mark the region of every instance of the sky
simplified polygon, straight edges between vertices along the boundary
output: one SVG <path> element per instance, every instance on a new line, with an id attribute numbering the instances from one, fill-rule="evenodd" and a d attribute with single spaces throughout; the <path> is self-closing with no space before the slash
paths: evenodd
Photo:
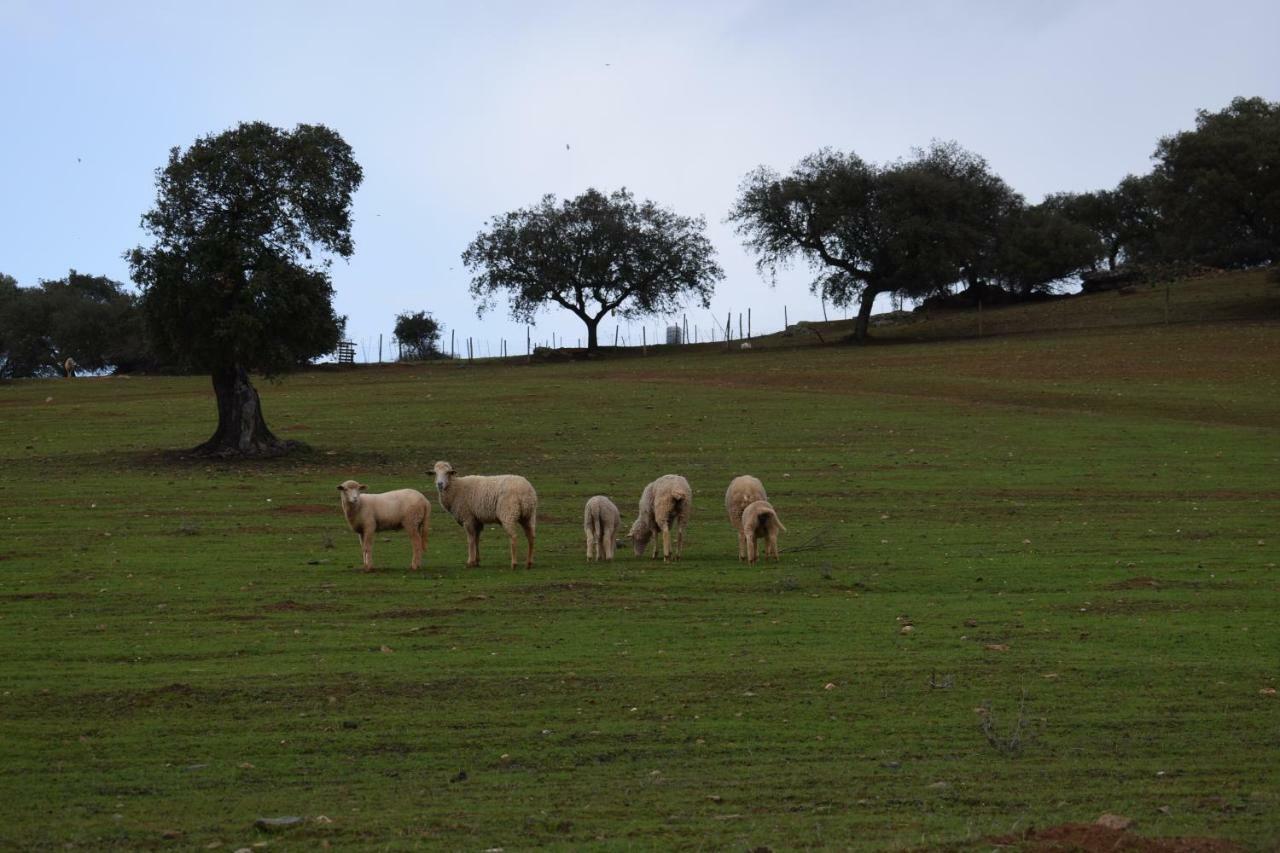
<path id="1" fill-rule="evenodd" d="M 337 307 L 362 360 L 376 360 L 379 334 L 388 358 L 395 314 L 427 309 L 460 341 L 474 336 L 478 354 L 524 350 L 525 327 L 510 320 L 503 304 L 479 319 L 460 255 L 490 217 L 534 204 L 546 193 L 568 198 L 592 186 L 606 192 L 624 186 L 683 215 L 703 217 L 725 274 L 709 310 L 691 304 L 685 314 L 703 340 L 715 322 L 751 309 L 754 332 L 776 331 L 788 319 L 821 319 L 823 307 L 808 288 L 813 273 L 801 265 L 767 281 L 725 218 L 745 173 L 762 164 L 786 172 L 807 154 L 827 145 L 884 163 L 936 140 L 953 140 L 986 158 L 993 169 L 1033 204 L 1050 192 L 1110 188 L 1127 174 L 1148 172 L 1158 137 L 1193 127 L 1197 109 L 1219 110 L 1240 95 L 1280 100 L 1280 2 L 1203 2 L 972 0 L 968 2 L 609 2 L 392 2 L 112 0 L 0 0 L 0 269 L 27 287 L 77 271 L 129 282 L 123 251 L 147 241 L 138 221 L 155 200 L 155 175 L 172 149 L 246 121 L 326 124 L 350 143 L 366 177 L 353 202 L 355 255 L 332 265 Z M 538 316 L 532 338 L 577 343 L 586 333 L 573 315 L 550 308 Z M 621 325 L 621 339 L 654 338 L 667 319 Z M 615 322 L 604 320 L 601 343 L 612 342 Z"/>

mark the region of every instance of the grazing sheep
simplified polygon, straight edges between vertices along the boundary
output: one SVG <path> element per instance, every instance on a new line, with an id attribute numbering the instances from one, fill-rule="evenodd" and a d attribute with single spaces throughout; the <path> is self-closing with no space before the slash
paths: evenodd
<path id="1" fill-rule="evenodd" d="M 618 508 L 607 496 L 597 495 L 589 498 L 585 505 L 583 523 L 586 540 L 586 560 L 612 560 L 615 555 L 616 536 L 620 523 L 620 513 Z"/>
<path id="2" fill-rule="evenodd" d="M 72 357 L 67 357 L 62 365 L 66 378 L 75 378 L 78 365 Z"/>
<path id="3" fill-rule="evenodd" d="M 777 562 L 779 558 L 777 543 L 778 532 L 785 532 L 786 528 L 782 525 L 775 509 L 767 500 L 756 500 L 744 509 L 742 517 L 742 528 L 747 541 L 747 561 L 754 564 L 757 560 L 757 539 L 764 538 L 766 542 L 765 556 L 772 556 Z"/>
<path id="4" fill-rule="evenodd" d="M 751 350 L 753 345 L 749 342 L 744 342 L 740 344 L 740 350 Z"/>
<path id="5" fill-rule="evenodd" d="M 373 572 L 372 557 L 373 538 L 377 532 L 402 528 L 408 532 L 412 543 L 413 552 L 410 569 L 420 569 L 422 555 L 427 545 L 429 535 L 430 503 L 422 493 L 412 489 L 403 489 L 377 494 L 366 493 L 367 486 L 353 480 L 348 480 L 336 487 L 342 493 L 341 506 L 349 528 L 360 537 L 364 572 Z"/>
<path id="6" fill-rule="evenodd" d="M 754 501 L 767 501 L 767 495 L 760 480 L 750 475 L 743 475 L 732 480 L 725 493 L 725 507 L 731 523 L 738 535 L 739 559 L 744 561 L 747 557 L 747 539 L 743 530 L 742 515 L 745 508 Z"/>
<path id="7" fill-rule="evenodd" d="M 516 568 L 516 540 L 518 531 L 523 529 L 528 543 L 526 567 L 532 568 L 536 525 L 537 495 L 529 481 L 518 475 L 477 476 L 455 476 L 455 470 L 448 461 L 438 461 L 434 466 L 435 480 L 441 504 L 466 531 L 468 542 L 467 567 L 479 566 L 478 540 L 485 523 L 501 523 L 509 538 L 511 567 Z"/>
<path id="8" fill-rule="evenodd" d="M 636 555 L 642 555 L 648 543 L 661 530 L 664 561 L 679 560 L 681 556 L 685 529 L 691 514 L 692 504 L 692 491 L 687 480 L 680 475 L 664 475 L 646 486 L 640 499 L 638 515 L 629 532 Z M 674 556 L 672 552 L 670 529 L 673 522 L 677 528 L 677 538 Z M 657 558 L 657 543 L 655 539 L 653 557 Z"/>

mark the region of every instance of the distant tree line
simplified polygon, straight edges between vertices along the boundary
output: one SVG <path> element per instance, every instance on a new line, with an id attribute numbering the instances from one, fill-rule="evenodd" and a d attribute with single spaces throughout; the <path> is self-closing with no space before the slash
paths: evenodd
<path id="1" fill-rule="evenodd" d="M 864 339 L 874 298 L 883 293 L 920 299 L 958 292 L 967 299 L 1032 298 L 1078 276 L 1196 264 L 1231 269 L 1273 264 L 1280 255 L 1280 103 L 1239 97 L 1220 112 L 1199 111 L 1194 128 L 1158 140 L 1150 174 L 1125 177 L 1114 189 L 1054 194 L 1031 205 L 992 170 L 984 159 L 953 142 L 935 142 L 894 163 L 872 164 L 852 152 L 823 148 L 807 156 L 787 175 L 763 165 L 745 176 L 728 218 L 768 276 L 798 260 L 813 269 L 812 291 L 840 307 L 857 306 L 856 338 Z M 334 351 L 346 324 L 333 310 L 329 264 L 352 254 L 351 201 L 363 174 L 345 140 L 323 125 L 299 125 L 290 132 L 255 121 L 171 150 L 168 163 L 156 171 L 156 201 L 141 222 L 152 242 L 125 253 L 138 294 L 107 278 L 76 273 L 26 288 L 0 273 L 0 378 L 53 375 L 68 355 L 88 370 L 170 369 L 209 373 L 218 403 L 218 428 L 198 452 L 217 455 L 268 455 L 289 449 L 267 429 L 249 373 L 279 374 Z M 636 317 L 673 312 L 688 299 L 706 306 L 723 275 L 701 218 L 684 216 L 622 188 L 609 194 L 593 189 L 561 202 L 549 194 L 532 206 L 493 217 L 462 254 L 481 315 L 503 296 L 513 317 L 527 322 L 544 306 L 560 306 L 583 320 L 590 350 L 598 346 L 597 326 L 608 315 Z M 405 358 L 438 357 L 442 327 L 429 313 L 399 314 L 395 332 Z"/>
<path id="2" fill-rule="evenodd" d="M 1258 98 L 1238 98 L 1219 113 L 1198 112 L 1195 129 L 1161 138 L 1153 155 L 1154 169 L 1145 176 L 1127 176 L 1114 189 L 1052 195 L 1032 206 L 994 174 L 984 160 L 953 142 L 936 143 L 907 159 L 879 166 L 852 154 L 824 148 L 806 157 L 786 176 L 763 165 L 746 176 L 729 217 L 766 274 L 772 274 L 798 259 L 816 271 L 811 290 L 839 306 L 857 306 L 856 339 L 864 339 L 874 298 L 883 292 L 920 299 L 951 292 L 957 285 L 974 301 L 995 291 L 1025 298 L 1104 266 L 1112 271 L 1127 267 L 1133 275 L 1189 265 L 1236 268 L 1273 264 L 1280 255 L 1280 104 Z"/>
<path id="3" fill-rule="evenodd" d="M 71 270 L 65 278 L 41 281 L 35 287 L 20 287 L 14 277 L 0 273 L 0 379 L 60 375 L 66 358 L 72 357 L 81 369 L 92 371 L 108 369 L 128 372 L 158 368 L 147 338 L 138 296 L 125 290 L 122 284 L 101 276 L 90 276 Z"/>

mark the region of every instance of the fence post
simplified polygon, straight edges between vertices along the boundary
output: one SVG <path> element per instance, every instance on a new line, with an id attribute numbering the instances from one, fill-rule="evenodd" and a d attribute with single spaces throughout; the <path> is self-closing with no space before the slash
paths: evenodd
<path id="1" fill-rule="evenodd" d="M 450 347 L 449 354 L 451 359 L 455 358 L 455 334 L 456 330 L 451 330 Z"/>
<path id="2" fill-rule="evenodd" d="M 647 355 L 647 327 L 642 325 L 642 355 Z"/>
<path id="3" fill-rule="evenodd" d="M 747 337 L 749 340 L 752 336 L 751 317 L 751 308 L 749 308 L 747 314 Z"/>
<path id="4" fill-rule="evenodd" d="M 784 331 L 789 327 L 789 323 L 787 307 L 784 303 Z"/>
<path id="5" fill-rule="evenodd" d="M 614 345 L 615 349 L 618 345 L 620 327 L 616 325 L 615 328 L 615 340 Z"/>

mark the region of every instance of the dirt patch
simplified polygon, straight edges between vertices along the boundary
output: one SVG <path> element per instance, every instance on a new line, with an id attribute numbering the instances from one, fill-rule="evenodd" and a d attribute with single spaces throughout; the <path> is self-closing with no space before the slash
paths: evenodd
<path id="1" fill-rule="evenodd" d="M 542 594 L 565 591 L 579 591 L 603 588 L 603 583 L 592 581 L 572 581 L 568 582 L 557 582 L 538 584 L 515 588 L 513 592 L 532 594 Z"/>
<path id="2" fill-rule="evenodd" d="M 1232 853 L 1245 849 L 1236 843 L 1222 839 L 1190 837 L 1149 838 L 1095 824 L 1064 824 L 1041 829 L 1030 829 L 1019 835 L 991 837 L 984 839 L 993 845 L 1038 853 L 1049 853 L 1053 851 L 1081 851 L 1085 853 L 1099 853 L 1103 851 L 1125 853 Z"/>
<path id="3" fill-rule="evenodd" d="M 330 611 L 338 609 L 335 605 L 319 603 L 309 604 L 296 602 L 292 600 L 287 600 L 262 606 L 261 610 L 272 612 L 290 612 L 294 611 L 303 612 L 307 612 Z"/>
<path id="4" fill-rule="evenodd" d="M 1161 588 L 1164 584 L 1151 577 L 1141 576 L 1143 577 L 1135 577 L 1109 584 L 1103 587 L 1108 590 L 1155 589 Z"/>
<path id="5" fill-rule="evenodd" d="M 314 504 L 298 504 L 296 505 L 283 505 L 277 508 L 277 512 L 296 514 L 311 515 L 328 514 L 332 512 L 332 508 L 328 505 Z"/>
<path id="6" fill-rule="evenodd" d="M 451 609 L 445 608 L 412 608 L 387 611 L 371 614 L 370 619 L 404 619 L 437 618 L 455 615 L 467 612 L 462 609 L 456 608 Z"/>
<path id="7" fill-rule="evenodd" d="M 34 592 L 32 593 L 19 593 L 0 595 L 0 601 L 9 601 L 13 602 L 22 601 L 33 601 L 58 600 L 70 597 L 69 594 L 64 593 L 46 592 Z"/>
<path id="8" fill-rule="evenodd" d="M 1234 588 L 1239 585 L 1229 581 L 1217 581 L 1211 582 L 1160 579 L 1147 576 L 1140 576 L 1126 579 L 1105 585 L 1102 589 L 1111 590 L 1160 589 L 1164 588 L 1173 589 L 1199 589 L 1204 588 L 1221 589 Z"/>

